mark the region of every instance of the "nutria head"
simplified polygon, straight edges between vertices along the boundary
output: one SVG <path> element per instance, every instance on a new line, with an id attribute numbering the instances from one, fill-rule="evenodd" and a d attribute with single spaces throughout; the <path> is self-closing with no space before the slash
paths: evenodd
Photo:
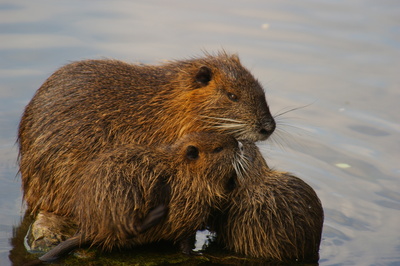
<path id="1" fill-rule="evenodd" d="M 181 62 L 182 73 L 179 79 L 182 87 L 190 88 L 183 97 L 178 97 L 179 101 L 190 106 L 190 112 L 194 114 L 196 119 L 202 121 L 214 130 L 216 130 L 233 135 L 239 140 L 248 140 L 253 141 L 266 140 L 273 132 L 276 125 L 274 119 L 271 114 L 265 96 L 265 92 L 260 84 L 246 68 L 241 65 L 239 58 L 235 55 L 227 55 L 224 51 L 216 56 L 207 55 L 203 58 L 186 61 Z"/>
<path id="2" fill-rule="evenodd" d="M 198 186 L 210 187 L 211 191 L 204 191 L 210 193 L 209 197 L 224 197 L 224 194 L 229 187 L 231 183 L 235 183 L 239 173 L 237 165 L 241 163 L 241 143 L 231 136 L 218 134 L 207 132 L 194 132 L 186 135 L 171 146 L 171 154 L 175 157 L 170 159 L 173 164 L 175 169 L 180 169 L 174 182 L 179 182 L 178 186 L 185 187 L 185 186 L 199 188 Z M 183 180 L 176 180 L 181 177 Z M 192 190 L 192 188 L 187 189 Z"/>

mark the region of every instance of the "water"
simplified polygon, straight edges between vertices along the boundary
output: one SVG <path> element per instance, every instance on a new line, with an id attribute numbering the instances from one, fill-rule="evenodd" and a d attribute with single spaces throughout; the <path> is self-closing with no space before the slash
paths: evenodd
<path id="1" fill-rule="evenodd" d="M 154 63 L 167 59 L 178 59 L 202 54 L 201 50 L 214 51 L 222 48 L 231 52 L 238 52 L 244 65 L 248 66 L 264 85 L 272 111 L 277 114 L 293 108 L 301 108 L 283 115 L 273 140 L 260 145 L 269 163 L 277 169 L 291 171 L 311 185 L 320 197 L 325 210 L 325 220 L 319 265 L 400 265 L 400 165 L 400 108 L 398 102 L 400 98 L 400 2 L 396 1 L 245 1 L 203 1 L 191 2 L 179 0 L 166 2 L 160 1 L 14 1 L 3 0 L 0 4 L 0 258 L 0 265 L 9 265 L 10 240 L 14 226 L 18 225 L 23 214 L 19 177 L 16 168 L 17 147 L 15 143 L 18 123 L 24 107 L 44 80 L 59 66 L 78 59 L 110 57 L 132 62 Z"/>

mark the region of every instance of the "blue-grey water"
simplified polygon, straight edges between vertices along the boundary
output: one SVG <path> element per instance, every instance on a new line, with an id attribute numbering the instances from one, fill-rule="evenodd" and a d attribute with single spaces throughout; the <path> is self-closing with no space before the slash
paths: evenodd
<path id="1" fill-rule="evenodd" d="M 1 0 L 0 8 L 0 265 L 11 265 L 9 257 L 13 227 L 18 225 L 23 214 L 20 184 L 16 162 L 17 154 L 16 135 L 18 123 L 24 107 L 45 79 L 57 68 L 73 60 L 92 58 L 116 58 L 131 62 L 156 63 L 166 59 L 180 59 L 202 54 L 202 50 L 215 51 L 222 49 L 239 54 L 243 62 L 264 85 L 272 112 L 278 114 L 293 108 L 301 108 L 279 116 L 278 129 L 271 140 L 259 145 L 270 165 L 280 170 L 291 171 L 311 185 L 320 197 L 325 210 L 325 220 L 320 256 L 320 265 L 400 265 L 400 15 L 400 2 L 396 0 L 370 1 L 365 0 L 345 1 L 265 1 L 259 0 L 243 1 L 186 1 L 182 0 L 166 1 L 155 0 L 147 1 L 85 1 L 67 0 L 53 1 L 39 0 L 33 1 Z"/>

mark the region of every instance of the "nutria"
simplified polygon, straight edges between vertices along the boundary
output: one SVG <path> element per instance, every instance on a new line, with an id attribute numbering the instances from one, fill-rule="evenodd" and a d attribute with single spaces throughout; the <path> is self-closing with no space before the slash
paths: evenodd
<path id="1" fill-rule="evenodd" d="M 243 172 L 245 176 L 240 181 L 227 198 L 227 205 L 223 213 L 217 213 L 215 217 L 217 222 L 213 221 L 218 240 L 228 249 L 248 256 L 281 261 L 289 260 L 304 261 L 318 261 L 323 221 L 323 211 L 321 203 L 314 190 L 302 180 L 288 173 L 275 171 L 268 167 L 260 152 L 253 143 L 244 143 L 244 153 L 247 163 L 241 164 L 246 168 Z"/>
<path id="2" fill-rule="evenodd" d="M 44 82 L 26 107 L 20 123 L 18 136 L 20 168 L 24 198 L 33 213 L 41 209 L 62 215 L 67 212 L 60 204 L 54 204 L 54 199 L 45 191 L 49 190 L 65 190 L 70 188 L 59 186 L 65 175 L 79 172 L 82 165 L 104 151 L 122 144 L 133 143 L 149 144 L 162 143 L 172 143 L 186 133 L 212 130 L 231 135 L 240 140 L 244 139 L 255 141 L 267 139 L 275 128 L 275 122 L 270 113 L 262 87 L 246 68 L 242 66 L 237 56 L 221 52 L 215 56 L 207 54 L 202 58 L 174 61 L 159 65 L 134 65 L 115 60 L 86 60 L 72 63 L 59 69 Z"/>
<path id="3" fill-rule="evenodd" d="M 240 148 L 234 137 L 212 133 L 200 132 L 187 134 L 172 145 L 165 145 L 154 147 L 138 144 L 127 144 L 110 150 L 99 155 L 83 167 L 80 174 L 64 176 L 61 184 L 62 190 L 47 190 L 46 194 L 54 199 L 56 205 L 62 204 L 67 214 L 78 226 L 77 235 L 62 243 L 48 254 L 40 259 L 46 261 L 52 259 L 82 244 L 96 245 L 106 250 L 137 245 L 165 240 L 178 243 L 184 253 L 190 253 L 196 231 L 205 227 L 212 210 L 219 207 L 226 194 L 232 189 L 231 185 L 237 177 L 234 165 L 240 160 Z"/>

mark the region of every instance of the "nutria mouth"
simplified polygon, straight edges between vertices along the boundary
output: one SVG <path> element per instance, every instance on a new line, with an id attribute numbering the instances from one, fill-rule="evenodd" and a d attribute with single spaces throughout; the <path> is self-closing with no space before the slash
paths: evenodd
<path id="1" fill-rule="evenodd" d="M 237 178 L 238 178 L 236 173 L 233 173 L 229 179 L 228 180 L 226 186 L 226 190 L 227 192 L 231 192 L 236 188 L 237 184 Z"/>

